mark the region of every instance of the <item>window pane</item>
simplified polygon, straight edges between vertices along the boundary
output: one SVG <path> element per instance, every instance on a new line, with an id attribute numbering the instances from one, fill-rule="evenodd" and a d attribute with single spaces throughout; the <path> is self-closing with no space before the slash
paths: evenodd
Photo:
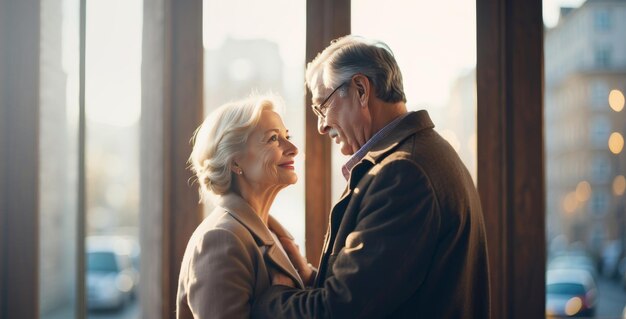
<path id="1" fill-rule="evenodd" d="M 76 243 L 77 224 L 78 122 L 79 32 L 78 23 L 79 19 L 78 0 L 50 0 L 41 2 L 40 115 L 40 201 L 39 205 L 40 221 L 40 259 L 39 282 L 40 318 L 58 319 L 75 317 L 76 299 Z"/>
<path id="2" fill-rule="evenodd" d="M 433 1 L 406 1 L 394 0 L 386 2 L 384 6 L 394 10 L 381 10 L 381 1 L 369 0 L 352 1 L 352 33 L 385 42 L 393 51 L 402 73 L 408 111 L 427 110 L 435 125 L 435 129 L 452 145 L 459 154 L 476 182 L 476 85 L 475 76 L 476 54 L 476 43 L 475 2 L 458 0 L 441 2 Z M 346 182 L 339 168 L 347 161 L 347 157 L 341 155 L 337 146 L 333 143 L 333 199 L 337 201 L 345 186 Z M 371 23 L 374 21 L 385 21 L 385 23 Z"/>
<path id="3" fill-rule="evenodd" d="M 86 76 L 85 80 L 86 98 L 86 236 L 86 298 L 89 318 L 138 318 L 138 272 L 139 248 L 138 243 L 139 213 L 139 123 L 141 108 L 141 87 L 140 76 L 141 64 L 142 0 L 88 0 L 86 11 Z"/>
<path id="4" fill-rule="evenodd" d="M 270 91 L 281 95 L 285 102 L 286 108 L 283 113 L 283 120 L 292 137 L 292 141 L 300 149 L 295 161 L 295 170 L 298 176 L 298 183 L 286 188 L 279 193 L 270 211 L 294 236 L 299 246 L 304 248 L 304 165 L 305 161 L 304 146 L 304 115 L 305 15 L 305 1 L 281 0 L 255 1 L 235 0 L 231 1 L 205 0 L 203 4 L 204 8 L 203 25 L 205 56 L 205 114 L 209 114 L 214 109 L 226 102 L 246 97 L 252 92 L 266 93 Z M 209 212 L 213 205 L 206 205 Z"/>
<path id="5" fill-rule="evenodd" d="M 626 84 L 626 47 L 623 40 L 626 36 L 626 1 L 551 0 L 544 2 L 545 43 L 545 114 L 546 214 L 546 230 L 548 258 L 547 270 L 559 268 L 577 268 L 589 273 L 597 287 L 597 294 L 585 286 L 583 307 L 574 312 L 585 312 L 587 304 L 601 318 L 620 318 L 626 301 L 626 257 L 625 253 L 626 233 L 625 203 L 624 199 L 626 160 L 623 150 L 623 138 L 626 128 L 626 114 L 623 110 Z M 572 277 L 554 287 L 548 286 L 546 314 L 559 314 L 564 312 L 563 303 L 558 301 L 561 297 L 549 293 L 551 289 L 580 286 L 581 279 Z M 553 280 L 550 270 L 546 280 Z"/>

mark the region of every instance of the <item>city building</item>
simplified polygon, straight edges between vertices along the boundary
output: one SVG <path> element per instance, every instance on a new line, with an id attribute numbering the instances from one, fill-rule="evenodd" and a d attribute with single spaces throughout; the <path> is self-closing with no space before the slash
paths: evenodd
<path id="1" fill-rule="evenodd" d="M 606 254 L 608 247 L 619 247 L 620 255 L 625 240 L 624 205 L 624 176 L 626 172 L 626 156 L 623 150 L 623 137 L 626 133 L 626 113 L 623 109 L 626 86 L 626 43 L 623 38 L 626 27 L 626 0 L 588 0 L 578 8 L 562 8 L 557 25 L 545 31 L 545 99 L 544 122 L 545 127 L 547 240 L 549 244 L 557 238 L 565 239 L 561 247 L 549 246 L 554 249 L 562 249 L 564 245 L 574 245 L 590 252 L 599 258 Z"/>

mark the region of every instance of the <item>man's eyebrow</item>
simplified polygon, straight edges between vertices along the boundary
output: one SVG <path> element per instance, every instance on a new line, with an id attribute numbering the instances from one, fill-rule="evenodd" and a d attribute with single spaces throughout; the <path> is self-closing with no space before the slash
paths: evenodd
<path id="1" fill-rule="evenodd" d="M 322 98 L 318 96 L 319 97 L 312 97 L 312 104 L 317 105 L 315 104 L 320 104 L 323 99 Z"/>

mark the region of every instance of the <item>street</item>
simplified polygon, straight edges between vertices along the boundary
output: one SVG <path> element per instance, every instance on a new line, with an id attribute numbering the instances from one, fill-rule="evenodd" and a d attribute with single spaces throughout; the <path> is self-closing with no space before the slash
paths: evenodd
<path id="1" fill-rule="evenodd" d="M 626 306 L 626 291 L 620 286 L 618 281 L 612 281 L 607 279 L 603 276 L 599 276 L 597 284 L 598 286 L 598 307 L 596 315 L 596 319 L 614 319 L 621 318 L 623 308 Z"/>
<path id="2" fill-rule="evenodd" d="M 87 311 L 87 318 L 92 319 L 136 319 L 140 318 L 139 309 L 137 299 L 135 299 L 121 310 L 93 311 Z M 74 318 L 74 312 L 72 308 L 66 307 L 67 308 L 60 309 L 51 313 L 41 315 L 41 319 L 69 319 Z"/>

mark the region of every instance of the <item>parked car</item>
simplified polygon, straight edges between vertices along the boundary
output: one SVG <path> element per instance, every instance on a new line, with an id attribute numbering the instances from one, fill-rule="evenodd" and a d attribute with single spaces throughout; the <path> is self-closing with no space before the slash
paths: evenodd
<path id="1" fill-rule="evenodd" d="M 87 239 L 86 265 L 87 285 L 87 304 L 89 309 L 122 309 L 134 296 L 139 277 L 137 270 L 133 267 L 132 260 L 133 247 L 132 242 L 121 237 L 113 236 L 92 236 Z"/>
<path id="2" fill-rule="evenodd" d="M 550 260 L 547 267 L 548 270 L 563 269 L 580 269 L 585 270 L 591 274 L 595 281 L 598 277 L 598 272 L 596 267 L 596 263 L 587 254 L 580 252 L 576 252 L 574 253 L 567 253 L 559 255 Z"/>
<path id="3" fill-rule="evenodd" d="M 597 303 L 597 289 L 595 281 L 591 274 L 587 271 L 582 269 L 553 269 L 546 272 L 546 316 L 551 317 L 594 317 Z"/>

